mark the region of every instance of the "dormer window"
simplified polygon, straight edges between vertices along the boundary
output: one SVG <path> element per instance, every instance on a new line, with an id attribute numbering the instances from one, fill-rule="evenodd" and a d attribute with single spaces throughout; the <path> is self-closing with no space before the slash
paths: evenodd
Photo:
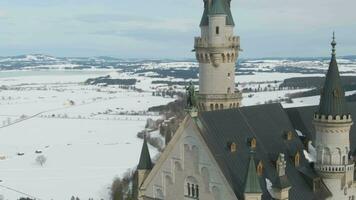
<path id="1" fill-rule="evenodd" d="M 228 147 L 229 147 L 230 152 L 233 153 L 237 151 L 237 147 L 236 143 L 232 142 L 233 143 L 229 143 Z"/>
<path id="2" fill-rule="evenodd" d="M 219 35 L 220 30 L 218 25 L 216 28 L 216 34 Z"/>
<path id="3" fill-rule="evenodd" d="M 260 161 L 259 162 L 257 168 L 257 174 L 260 176 L 264 175 L 263 174 L 263 164 L 262 160 Z"/>
<path id="4" fill-rule="evenodd" d="M 251 148 L 254 149 L 256 148 L 257 144 L 256 138 L 252 138 L 250 145 Z"/>
<path id="5" fill-rule="evenodd" d="M 300 164 L 300 155 L 299 151 L 298 151 L 295 156 L 294 159 L 295 165 L 297 168 Z"/>
<path id="6" fill-rule="evenodd" d="M 289 141 L 293 139 L 293 132 L 292 131 L 288 131 L 286 134 L 286 139 Z"/>

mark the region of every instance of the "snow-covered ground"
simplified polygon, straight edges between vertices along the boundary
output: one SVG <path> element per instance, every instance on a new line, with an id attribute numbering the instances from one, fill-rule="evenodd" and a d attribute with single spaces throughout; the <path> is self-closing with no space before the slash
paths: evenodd
<path id="1" fill-rule="evenodd" d="M 82 73 L 72 72 L 47 72 L 36 73 L 32 71 L 21 71 L 18 76 L 8 72 L 0 72 L 0 83 L 9 89 L 0 91 L 0 152 L 0 180 L 0 193 L 7 199 L 16 199 L 22 196 L 19 192 L 25 193 L 40 199 L 70 199 L 71 195 L 86 199 L 92 197 L 96 199 L 109 199 L 109 188 L 114 178 L 120 176 L 137 164 L 143 140 L 137 139 L 136 134 L 144 128 L 147 118 L 158 118 L 154 113 L 145 113 L 148 107 L 165 104 L 175 99 L 152 96 L 151 92 L 141 92 L 124 90 L 117 87 L 100 87 L 81 84 L 88 78 L 112 73 L 105 71 L 87 71 Z M 38 155 L 43 155 L 48 159 L 42 167 L 35 160 Z M 158 153 L 154 148 L 150 148 L 153 157 Z M 132 115 L 135 111 L 139 115 Z M 43 153 L 36 153 L 37 149 Z"/>

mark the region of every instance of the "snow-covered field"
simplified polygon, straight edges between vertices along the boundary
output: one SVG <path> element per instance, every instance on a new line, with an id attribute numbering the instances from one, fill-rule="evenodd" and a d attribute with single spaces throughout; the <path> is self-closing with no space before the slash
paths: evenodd
<path id="1" fill-rule="evenodd" d="M 88 78 L 109 73 L 109 71 L 96 71 L 80 73 L 74 72 L 48 72 L 36 73 L 30 71 L 20 72 L 17 77 L 11 72 L 0 72 L 0 83 L 7 86 L 8 90 L 0 90 L 0 126 L 5 126 L 0 129 L 0 159 L 0 193 L 7 199 L 16 199 L 23 195 L 18 192 L 22 192 L 40 199 L 70 199 L 71 195 L 86 199 L 92 197 L 96 199 L 108 199 L 110 185 L 115 177 L 120 176 L 137 164 L 143 140 L 137 139 L 136 134 L 144 128 L 147 118 L 158 118 L 154 113 L 145 113 L 149 107 L 168 103 L 173 100 L 169 98 L 153 97 L 150 92 L 139 93 L 135 91 L 124 90 L 117 87 L 105 87 L 89 86 L 81 84 Z M 42 166 L 34 160 L 40 155 L 44 155 L 47 159 L 46 163 Z M 152 155 L 158 154 L 155 149 L 151 148 Z M 134 111 L 143 113 L 139 115 L 131 115 Z M 34 153 L 39 150 L 43 153 Z"/>

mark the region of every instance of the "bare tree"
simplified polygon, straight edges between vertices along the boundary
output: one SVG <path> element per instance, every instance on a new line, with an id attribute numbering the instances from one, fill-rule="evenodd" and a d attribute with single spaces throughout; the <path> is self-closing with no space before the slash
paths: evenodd
<path id="1" fill-rule="evenodd" d="M 36 162 L 42 166 L 44 165 L 47 160 L 47 158 L 43 155 L 39 155 L 38 157 L 37 155 Z"/>

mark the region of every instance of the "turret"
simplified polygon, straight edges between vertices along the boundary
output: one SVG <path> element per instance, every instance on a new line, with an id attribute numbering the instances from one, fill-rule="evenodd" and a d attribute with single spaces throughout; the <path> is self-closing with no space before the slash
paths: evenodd
<path id="1" fill-rule="evenodd" d="M 152 170 L 153 166 L 150 155 L 148 147 L 147 142 L 146 136 L 145 135 L 139 162 L 135 175 L 134 186 L 133 191 L 135 191 L 134 198 L 135 199 L 140 199 L 140 188 L 144 181 L 147 177 L 151 170 Z"/>
<path id="2" fill-rule="evenodd" d="M 206 111 L 226 109 L 239 107 L 242 96 L 235 88 L 235 66 L 238 56 L 240 48 L 240 40 L 238 36 L 234 36 L 233 29 L 235 25 L 231 12 L 231 0 L 204 0 L 204 11 L 200 25 L 201 31 L 201 36 L 195 38 L 194 50 L 196 53 L 196 57 L 199 62 L 199 85 L 198 106 L 199 110 Z"/>
<path id="3" fill-rule="evenodd" d="M 342 86 L 336 56 L 336 46 L 335 35 L 333 35 L 333 39 L 331 43 L 332 47 L 332 54 L 323 89 L 321 91 L 321 95 L 319 107 L 317 111 L 314 115 L 313 123 L 316 131 L 315 144 L 317 155 L 317 159 L 315 164 L 315 168 L 323 179 L 333 196 L 332 199 L 348 199 L 354 194 L 354 190 L 352 187 L 353 182 L 354 166 L 353 162 L 349 159 L 350 145 L 350 130 L 353 123 L 350 113 L 348 112 L 344 89 Z"/>
<path id="4" fill-rule="evenodd" d="M 262 196 L 262 191 L 258 176 L 254 158 L 254 152 L 251 152 L 250 156 L 249 163 L 246 174 L 245 186 L 244 193 L 245 200 L 261 200 Z"/>

